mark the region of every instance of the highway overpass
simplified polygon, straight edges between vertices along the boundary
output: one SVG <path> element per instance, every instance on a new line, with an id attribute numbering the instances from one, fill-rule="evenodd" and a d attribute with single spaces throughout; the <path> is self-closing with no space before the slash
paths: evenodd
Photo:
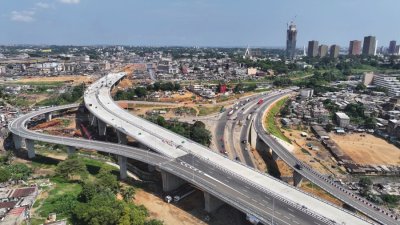
<path id="1" fill-rule="evenodd" d="M 283 96 L 281 95 L 266 100 L 257 112 L 253 120 L 253 121 L 249 136 L 250 142 L 253 148 L 260 150 L 272 151 L 272 158 L 276 160 L 279 158 L 289 165 L 294 171 L 293 177 L 295 185 L 301 184 L 303 177 L 320 187 L 343 202 L 378 222 L 382 224 L 392 225 L 396 225 L 400 224 L 400 221 L 395 218 L 396 217 L 389 212 L 384 210 L 365 199 L 356 195 L 349 190 L 336 183 L 331 179 L 319 173 L 306 164 L 299 160 L 283 145 L 277 140 L 278 138 L 273 136 L 266 132 L 263 122 L 267 109 L 271 104 Z M 301 165 L 301 168 L 296 168 L 296 164 Z"/>
<path id="2" fill-rule="evenodd" d="M 142 118 L 133 115 L 119 107 L 112 99 L 110 93 L 111 88 L 126 75 L 123 73 L 111 74 L 100 79 L 89 87 L 85 95 L 85 104 L 88 109 L 93 115 L 93 120 L 96 120 L 99 125 L 99 132 L 103 133 L 105 123 L 117 129 L 121 134 L 118 136 L 128 135 L 154 151 L 174 159 L 187 159 L 191 156 L 202 160 L 203 164 L 216 169 L 210 173 L 209 176 L 221 171 L 230 174 L 231 179 L 235 182 L 244 182 L 242 188 L 247 187 L 249 193 L 266 192 L 266 195 L 274 194 L 290 202 L 294 202 L 304 208 L 312 211 L 316 215 L 320 215 L 328 219 L 328 221 L 334 221 L 340 224 L 356 220 L 353 224 L 363 224 L 367 223 L 349 212 L 314 197 L 270 176 L 260 173 L 253 169 L 239 163 L 233 161 L 219 154 L 214 153 L 207 148 L 188 139 L 156 125 Z M 220 182 L 227 182 L 221 177 L 215 178 Z M 197 165 L 192 164 L 195 168 L 202 167 L 201 163 Z M 120 138 L 122 143 L 127 138 Z M 258 198 L 253 198 L 256 202 Z M 230 186 L 229 181 L 226 185 Z"/>
<path id="3" fill-rule="evenodd" d="M 44 114 L 50 119 L 53 112 L 65 110 L 76 105 L 51 108 L 25 115 L 10 123 L 9 128 L 12 133 L 16 148 L 22 148 L 25 142 L 30 157 L 34 157 L 34 141 L 41 141 L 69 146 L 70 154 L 74 148 L 83 148 L 112 153 L 118 156 L 122 178 L 126 177 L 126 158 L 131 158 L 154 165 L 161 170 L 164 190 L 172 190 L 184 182 L 190 182 L 205 192 L 205 208 L 210 212 L 224 202 L 250 215 L 254 216 L 265 224 L 371 224 L 358 216 L 306 193 L 270 176 L 263 174 L 211 151 L 205 147 L 149 122 L 139 117 L 134 116 L 117 106 L 112 100 L 110 93 L 111 87 L 126 75 L 120 73 L 107 76 L 102 78 L 89 87 L 85 93 L 85 105 L 92 114 L 90 118 L 92 123 L 97 125 L 99 134 L 105 135 L 106 126 L 112 126 L 117 130 L 120 144 L 116 144 L 75 138 L 58 137 L 31 131 L 26 126 L 32 117 Z M 123 135 L 128 135 L 159 154 L 150 151 L 134 148 L 124 145 L 127 138 Z"/>

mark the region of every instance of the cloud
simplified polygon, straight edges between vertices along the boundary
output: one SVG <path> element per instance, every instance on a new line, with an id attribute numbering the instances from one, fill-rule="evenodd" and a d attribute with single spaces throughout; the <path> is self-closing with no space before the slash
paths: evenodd
<path id="1" fill-rule="evenodd" d="M 80 2 L 80 0 L 59 0 L 59 2 L 66 4 L 79 4 Z"/>
<path id="2" fill-rule="evenodd" d="M 46 3 L 40 2 L 39 2 L 35 4 L 36 6 L 36 7 L 44 9 L 46 9 L 50 8 L 50 5 Z"/>
<path id="3" fill-rule="evenodd" d="M 13 11 L 12 10 L 10 19 L 13 21 L 22 22 L 33 22 L 34 20 L 34 18 L 35 12 L 31 10 L 24 10 L 22 11 Z"/>

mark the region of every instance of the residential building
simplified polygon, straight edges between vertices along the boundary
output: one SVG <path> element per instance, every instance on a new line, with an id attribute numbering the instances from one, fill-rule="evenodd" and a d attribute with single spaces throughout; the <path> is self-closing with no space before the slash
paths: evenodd
<path id="1" fill-rule="evenodd" d="M 390 41 L 390 42 L 388 50 L 388 54 L 392 55 L 396 53 L 396 42 L 397 41 L 394 40 Z"/>
<path id="2" fill-rule="evenodd" d="M 247 68 L 247 75 L 253 76 L 257 74 L 257 68 L 249 67 L 251 68 Z"/>
<path id="3" fill-rule="evenodd" d="M 308 57 L 317 57 L 318 55 L 318 48 L 319 44 L 318 41 L 312 40 L 314 41 L 309 41 L 308 46 Z"/>
<path id="4" fill-rule="evenodd" d="M 296 49 L 297 31 L 296 26 L 292 21 L 291 23 L 288 27 L 287 31 L 286 50 L 286 54 L 287 58 L 291 59 L 295 58 L 296 54 Z"/>
<path id="5" fill-rule="evenodd" d="M 328 53 L 328 46 L 326 45 L 320 45 L 318 49 L 318 56 L 322 58 L 322 57 L 326 57 Z"/>
<path id="6" fill-rule="evenodd" d="M 300 90 L 300 94 L 301 98 L 311 98 L 313 96 L 314 90 L 310 88 L 305 88 L 307 89 L 302 89 Z"/>
<path id="7" fill-rule="evenodd" d="M 360 55 L 361 53 L 361 41 L 357 40 L 352 40 L 351 42 L 350 40 L 349 51 L 349 55 Z"/>
<path id="8" fill-rule="evenodd" d="M 374 36 L 367 36 L 363 38 L 365 39 L 364 40 L 362 53 L 363 55 L 372 56 L 376 54 L 376 50 L 377 44 L 376 37 Z"/>
<path id="9" fill-rule="evenodd" d="M 371 72 L 369 73 L 364 73 L 363 77 L 363 81 L 362 81 L 365 86 L 369 86 L 373 81 L 374 75 L 375 74 Z"/>
<path id="10" fill-rule="evenodd" d="M 400 75 L 386 75 L 380 74 L 378 75 L 374 75 L 373 82 L 373 84 L 379 87 L 381 87 L 386 88 L 390 97 L 400 96 L 400 81 L 396 78 Z"/>
<path id="11" fill-rule="evenodd" d="M 337 123 L 340 127 L 344 128 L 348 127 L 350 123 L 350 119 L 349 116 L 342 112 L 339 112 L 335 113 Z"/>
<path id="12" fill-rule="evenodd" d="M 337 58 L 339 55 L 340 49 L 339 45 L 332 45 L 330 48 L 330 57 L 335 58 Z"/>

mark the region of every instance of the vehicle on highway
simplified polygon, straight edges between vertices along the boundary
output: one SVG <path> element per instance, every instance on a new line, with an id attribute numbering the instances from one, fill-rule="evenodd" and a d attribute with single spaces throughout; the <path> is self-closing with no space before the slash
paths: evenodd
<path id="1" fill-rule="evenodd" d="M 295 167 L 296 169 L 301 170 L 302 168 L 303 167 L 299 164 L 296 164 Z"/>
<path id="2" fill-rule="evenodd" d="M 263 103 L 265 101 L 262 99 L 260 99 L 257 104 L 259 105 Z"/>
<path id="3" fill-rule="evenodd" d="M 252 115 L 251 113 L 247 116 L 247 120 L 250 120 Z"/>

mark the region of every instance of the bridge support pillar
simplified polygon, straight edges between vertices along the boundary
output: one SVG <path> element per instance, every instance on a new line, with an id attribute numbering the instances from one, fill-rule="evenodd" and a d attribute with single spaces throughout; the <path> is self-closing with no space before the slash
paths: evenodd
<path id="1" fill-rule="evenodd" d="M 24 139 L 21 137 L 15 134 L 11 134 L 13 135 L 13 140 L 15 149 L 19 150 L 20 149 L 24 146 L 21 145 L 23 145 Z"/>
<path id="2" fill-rule="evenodd" d="M 299 187 L 301 184 L 303 180 L 303 176 L 299 173 L 296 171 L 294 171 L 293 178 L 293 180 L 294 186 Z"/>
<path id="3" fill-rule="evenodd" d="M 161 171 L 162 182 L 163 190 L 164 192 L 168 192 L 173 190 L 179 187 L 186 182 L 180 178 L 165 171 Z"/>
<path id="4" fill-rule="evenodd" d="M 249 134 L 250 138 L 249 136 L 250 144 L 251 148 L 256 149 L 257 145 L 258 134 L 257 133 L 254 127 L 255 126 L 254 124 L 254 120 L 250 123 L 252 123 L 251 126 Z"/>
<path id="5" fill-rule="evenodd" d="M 207 192 L 204 192 L 205 207 L 205 211 L 209 213 L 210 213 L 218 209 L 218 208 L 224 204 L 224 202 L 217 198 Z"/>
<path id="6" fill-rule="evenodd" d="M 276 161 L 280 158 L 279 157 L 275 152 L 276 151 L 271 150 L 272 152 L 272 158 L 275 162 Z"/>
<path id="7" fill-rule="evenodd" d="M 34 141 L 33 140 L 27 139 L 26 142 L 26 146 L 28 153 L 28 158 L 31 159 L 35 157 Z"/>
<path id="8" fill-rule="evenodd" d="M 46 122 L 48 122 L 52 120 L 52 113 L 50 112 L 45 114 L 45 118 Z"/>
<path id="9" fill-rule="evenodd" d="M 126 134 L 123 133 L 117 130 L 118 143 L 121 144 L 126 145 L 127 143 L 127 138 Z"/>
<path id="10" fill-rule="evenodd" d="M 96 127 L 97 125 L 97 119 L 92 113 L 91 115 L 90 113 L 89 118 L 90 125 Z"/>
<path id="11" fill-rule="evenodd" d="M 98 132 L 99 136 L 105 136 L 106 134 L 106 127 L 107 127 L 106 123 L 98 119 L 97 118 Z"/>
<path id="12" fill-rule="evenodd" d="M 123 156 L 118 156 L 118 162 L 120 169 L 120 179 L 123 180 L 127 178 L 127 158 Z"/>
<path id="13" fill-rule="evenodd" d="M 67 151 L 68 155 L 73 155 L 75 153 L 76 149 L 74 146 L 67 146 Z"/>

